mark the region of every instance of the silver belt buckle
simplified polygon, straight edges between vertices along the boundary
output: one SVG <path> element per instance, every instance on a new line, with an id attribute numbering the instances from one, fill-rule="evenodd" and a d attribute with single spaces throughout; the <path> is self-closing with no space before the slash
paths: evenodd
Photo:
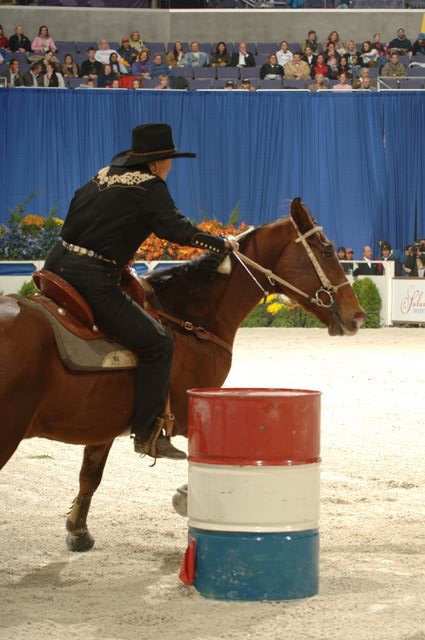
<path id="1" fill-rule="evenodd" d="M 92 250 L 88 250 L 87 252 L 87 256 L 90 257 L 95 257 L 95 252 Z"/>

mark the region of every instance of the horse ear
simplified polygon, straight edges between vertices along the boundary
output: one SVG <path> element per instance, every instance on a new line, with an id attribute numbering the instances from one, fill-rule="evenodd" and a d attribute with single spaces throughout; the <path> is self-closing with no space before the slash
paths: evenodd
<path id="1" fill-rule="evenodd" d="M 298 227 L 301 232 L 304 233 L 312 228 L 313 224 L 313 220 L 307 210 L 301 202 L 301 198 L 297 197 L 292 201 L 291 206 L 291 215 Z"/>

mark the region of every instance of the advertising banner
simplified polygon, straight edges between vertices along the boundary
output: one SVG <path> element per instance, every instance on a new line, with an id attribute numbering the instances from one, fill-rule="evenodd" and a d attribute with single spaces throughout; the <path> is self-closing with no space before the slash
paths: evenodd
<path id="1" fill-rule="evenodd" d="M 394 278 L 392 281 L 392 311 L 391 318 L 392 322 L 415 323 L 425 323 L 425 278 Z"/>

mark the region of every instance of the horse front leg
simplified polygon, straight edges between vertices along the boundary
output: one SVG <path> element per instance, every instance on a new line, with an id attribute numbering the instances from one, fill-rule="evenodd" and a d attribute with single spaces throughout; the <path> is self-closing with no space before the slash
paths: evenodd
<path id="1" fill-rule="evenodd" d="M 68 532 L 66 542 L 69 550 L 78 552 L 90 550 L 93 546 L 95 541 L 87 527 L 87 517 L 93 495 L 101 481 L 106 461 L 113 441 L 103 445 L 97 446 L 87 445 L 84 450 L 84 456 L 79 478 L 80 488 L 79 494 L 74 500 L 70 511 L 67 518 L 66 527 Z"/>

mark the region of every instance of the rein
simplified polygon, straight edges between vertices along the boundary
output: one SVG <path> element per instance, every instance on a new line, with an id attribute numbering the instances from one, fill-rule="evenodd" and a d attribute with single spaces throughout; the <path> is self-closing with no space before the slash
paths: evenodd
<path id="1" fill-rule="evenodd" d="M 148 312 L 158 319 L 162 319 L 194 335 L 198 338 L 203 340 L 207 340 L 216 344 L 227 351 L 231 354 L 233 350 L 231 345 L 226 342 L 219 337 L 200 326 L 195 326 L 191 321 L 185 321 L 163 311 L 158 310 L 151 307 Z"/>
<path id="2" fill-rule="evenodd" d="M 235 256 L 266 296 L 269 294 L 261 285 L 255 277 L 245 265 L 248 265 L 265 275 L 267 279 L 272 286 L 276 286 L 276 282 L 282 285 L 300 295 L 319 307 L 330 308 L 335 305 L 333 295 L 340 288 L 349 284 L 348 279 L 337 285 L 332 285 L 313 252 L 306 239 L 316 233 L 322 232 L 323 227 L 315 226 L 302 235 L 294 219 L 290 215 L 290 219 L 297 233 L 296 243 L 301 242 L 311 262 L 322 285 L 316 292 L 313 297 L 296 287 L 292 284 L 275 274 L 269 269 L 265 268 L 238 251 L 234 250 L 233 252 Z M 328 297 L 328 301 L 323 301 L 320 296 L 324 294 Z"/>

